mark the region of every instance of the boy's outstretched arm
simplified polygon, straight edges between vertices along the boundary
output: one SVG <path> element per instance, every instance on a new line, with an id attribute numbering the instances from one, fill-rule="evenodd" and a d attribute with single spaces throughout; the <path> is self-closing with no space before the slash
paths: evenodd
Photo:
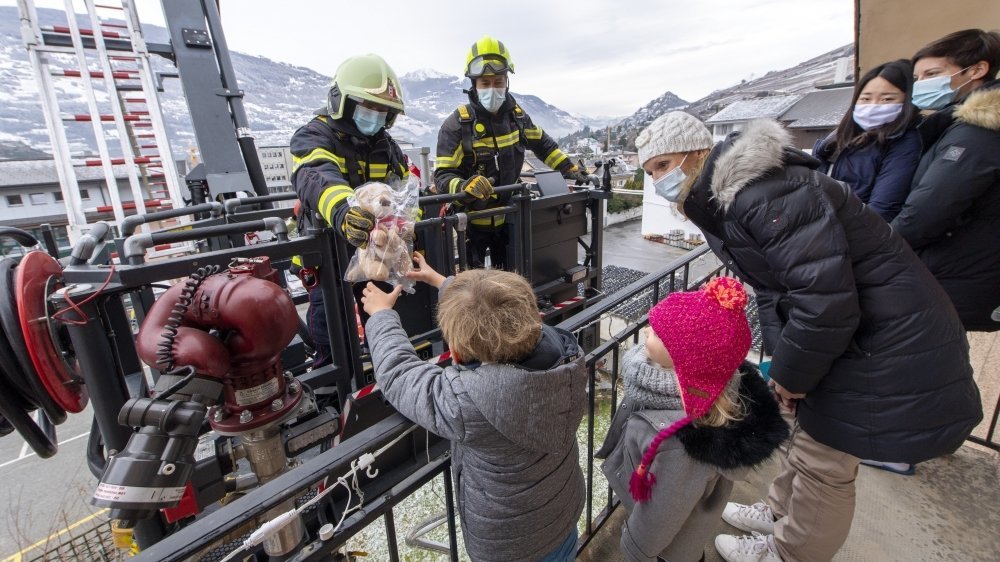
<path id="1" fill-rule="evenodd" d="M 449 377 L 442 368 L 428 363 L 418 357 L 401 325 L 398 314 L 390 308 L 372 314 L 366 325 L 366 334 L 374 366 L 376 380 L 388 401 L 402 414 L 417 424 L 450 441 L 463 441 L 465 437 L 465 428 L 458 396 L 465 393 L 459 377 Z"/>
<path id="2" fill-rule="evenodd" d="M 406 274 L 406 278 L 415 281 L 423 282 L 440 290 L 447 278 L 435 270 L 428 264 L 423 256 L 418 253 L 414 253 L 413 260 L 416 264 L 417 268 L 412 270 Z"/>

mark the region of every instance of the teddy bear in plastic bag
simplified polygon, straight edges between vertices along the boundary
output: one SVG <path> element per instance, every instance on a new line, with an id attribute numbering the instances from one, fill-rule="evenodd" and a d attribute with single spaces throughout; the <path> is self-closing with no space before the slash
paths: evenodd
<path id="1" fill-rule="evenodd" d="M 412 290 L 413 282 L 404 277 L 412 268 L 412 258 L 416 209 L 416 197 L 410 193 L 409 185 L 396 189 L 384 183 L 372 182 L 356 188 L 351 204 L 369 211 L 375 218 L 375 225 L 369 236 L 369 241 L 366 247 L 358 249 L 347 268 L 344 279 L 351 282 L 382 281 L 395 285 L 403 285 L 406 290 Z"/>

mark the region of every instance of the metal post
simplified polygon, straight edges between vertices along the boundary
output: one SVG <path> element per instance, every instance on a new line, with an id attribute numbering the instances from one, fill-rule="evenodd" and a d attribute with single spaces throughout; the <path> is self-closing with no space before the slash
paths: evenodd
<path id="1" fill-rule="evenodd" d="M 441 474 L 444 481 L 444 489 L 446 505 L 448 534 L 449 536 L 449 557 L 452 562 L 458 562 L 459 558 L 458 554 L 457 531 L 455 523 L 457 519 L 454 498 L 454 491 L 451 476 L 451 466 L 449 462 L 449 469 Z"/>
<path id="2" fill-rule="evenodd" d="M 249 122 L 242 101 L 242 92 L 238 88 L 238 84 L 223 30 L 216 0 L 203 0 L 202 4 L 212 38 L 215 44 L 215 52 L 219 67 L 223 87 L 227 92 L 226 96 L 231 109 L 233 121 L 236 127 L 236 136 L 255 194 L 262 196 L 269 193 L 256 150 Z M 271 204 L 265 204 L 264 208 L 271 208 Z"/>
<path id="3" fill-rule="evenodd" d="M 398 543 L 396 536 L 396 529 L 394 519 L 393 510 L 389 509 L 383 517 L 384 521 L 390 560 L 391 562 L 395 562 L 399 561 Z"/>

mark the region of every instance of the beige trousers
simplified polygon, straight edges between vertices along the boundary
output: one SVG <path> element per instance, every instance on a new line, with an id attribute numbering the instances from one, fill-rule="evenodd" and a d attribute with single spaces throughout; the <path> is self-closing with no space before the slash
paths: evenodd
<path id="1" fill-rule="evenodd" d="M 831 560 L 847 539 L 854 515 L 855 501 L 855 483 L 860 459 L 817 442 L 807 434 L 789 414 L 785 417 L 792 429 L 792 434 L 780 453 L 781 467 L 779 474 L 771 484 L 767 500 L 777 519 L 774 529 L 774 537 L 779 553 L 786 562 L 821 562 Z"/>

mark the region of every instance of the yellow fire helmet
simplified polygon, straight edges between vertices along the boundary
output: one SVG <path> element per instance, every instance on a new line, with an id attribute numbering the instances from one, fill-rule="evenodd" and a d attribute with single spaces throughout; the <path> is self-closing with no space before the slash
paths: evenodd
<path id="1" fill-rule="evenodd" d="M 465 76 L 474 79 L 486 74 L 505 74 L 509 72 L 514 73 L 514 65 L 511 54 L 502 42 L 486 34 L 471 46 L 466 58 L 466 67 Z"/>
<path id="2" fill-rule="evenodd" d="M 374 54 L 367 54 L 348 58 L 337 69 L 328 94 L 327 105 L 322 112 L 336 119 L 341 118 L 344 114 L 346 100 L 349 96 L 359 103 L 365 101 L 387 107 L 392 115 L 404 113 L 403 93 L 396 74 L 383 58 Z"/>

